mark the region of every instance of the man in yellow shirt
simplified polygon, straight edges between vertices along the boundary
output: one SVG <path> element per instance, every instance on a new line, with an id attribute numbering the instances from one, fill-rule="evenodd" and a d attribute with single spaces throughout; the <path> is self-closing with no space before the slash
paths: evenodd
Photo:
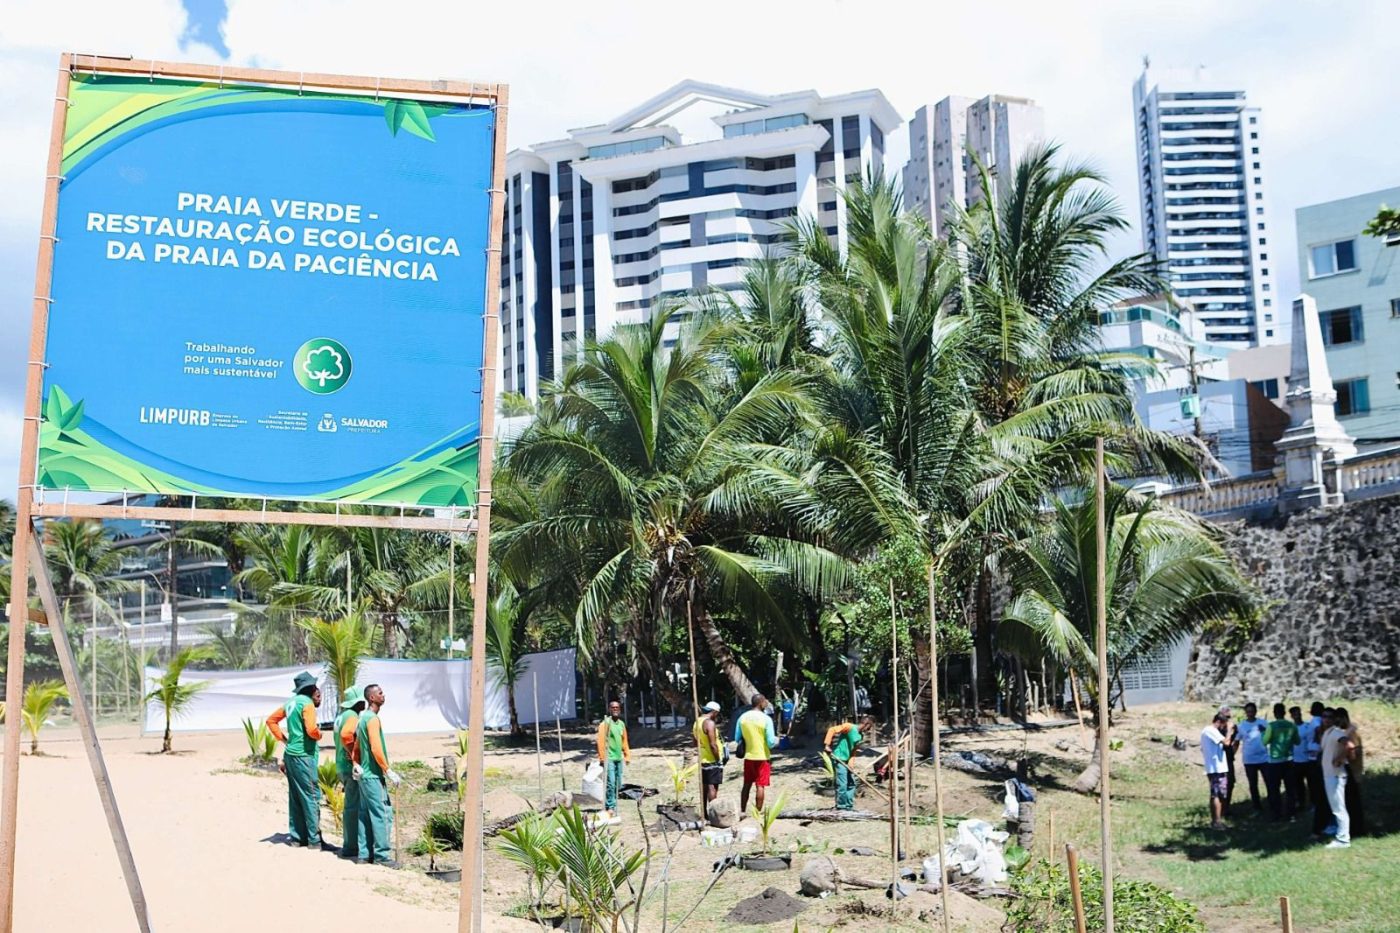
<path id="1" fill-rule="evenodd" d="M 742 714 L 736 722 L 735 739 L 743 744 L 744 773 L 741 794 L 741 812 L 747 813 L 750 790 L 756 786 L 755 800 L 757 809 L 764 809 L 766 790 L 771 781 L 771 753 L 778 740 L 773 720 L 765 711 L 769 701 L 761 694 L 756 693 L 751 700 L 751 709 Z"/>
<path id="2" fill-rule="evenodd" d="M 711 700 L 703 707 L 701 716 L 697 719 L 693 727 L 693 733 L 699 756 L 702 786 L 706 805 L 717 798 L 723 778 L 723 768 L 725 753 L 718 733 L 717 724 L 721 710 L 720 704 Z"/>

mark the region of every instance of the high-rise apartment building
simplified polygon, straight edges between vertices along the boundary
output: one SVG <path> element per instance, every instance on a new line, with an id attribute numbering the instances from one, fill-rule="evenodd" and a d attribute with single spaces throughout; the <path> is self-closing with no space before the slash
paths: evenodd
<path id="1" fill-rule="evenodd" d="M 931 107 L 920 107 L 909 124 L 910 158 L 903 171 L 902 181 L 906 207 L 928 218 L 938 236 L 947 236 L 953 203 L 969 207 L 981 198 L 980 179 L 969 150 L 991 171 L 994 190 L 999 177 L 1009 177 L 1025 151 L 1045 138 L 1043 110 L 1031 99 L 993 95 L 978 99 L 950 95 Z"/>
<path id="2" fill-rule="evenodd" d="M 507 211 L 501 270 L 502 388 L 537 398 L 540 382 L 559 378 L 565 366 L 579 358 L 586 340 L 604 336 L 619 324 L 644 322 L 660 301 L 709 287 L 738 288 L 748 262 L 780 248 L 784 223 L 797 215 L 813 217 L 841 249 L 845 243 L 845 208 L 838 193 L 873 169 L 882 170 L 886 135 L 903 121 L 878 89 L 824 97 L 813 91 L 765 95 L 687 80 L 604 124 L 572 130 L 566 138 L 510 152 L 507 162 Z M 705 122 L 707 132 L 685 136 L 673 124 L 692 107 L 721 111 Z"/>
<path id="3" fill-rule="evenodd" d="M 1133 87 L 1144 249 L 1162 261 L 1175 294 L 1192 302 L 1210 340 L 1239 347 L 1285 341 L 1289 307 L 1273 291 L 1264 186 L 1260 110 L 1248 104 L 1245 90 L 1223 89 L 1201 69 L 1151 75 L 1145 70 Z"/>
<path id="4" fill-rule="evenodd" d="M 1296 212 L 1299 275 L 1303 291 L 1316 301 L 1323 345 L 1336 397 L 1334 410 L 1344 429 L 1360 444 L 1394 443 L 1400 436 L 1400 236 L 1380 237 L 1366 235 L 1363 230 L 1383 205 L 1400 205 L 1400 188 L 1392 188 L 1300 208 Z"/>

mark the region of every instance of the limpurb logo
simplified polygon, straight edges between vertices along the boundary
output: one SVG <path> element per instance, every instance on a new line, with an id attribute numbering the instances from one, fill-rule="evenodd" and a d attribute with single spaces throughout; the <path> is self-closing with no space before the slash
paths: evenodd
<path id="1" fill-rule="evenodd" d="M 294 357 L 293 370 L 300 385 L 309 392 L 319 395 L 328 395 L 338 391 L 348 383 L 352 370 L 351 356 L 343 344 L 331 338 L 319 337 L 307 341 L 299 349 Z"/>

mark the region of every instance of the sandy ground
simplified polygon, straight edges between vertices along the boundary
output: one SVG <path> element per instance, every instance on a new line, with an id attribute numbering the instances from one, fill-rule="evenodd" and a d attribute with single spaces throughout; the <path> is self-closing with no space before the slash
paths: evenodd
<path id="1" fill-rule="evenodd" d="M 245 932 L 258 919 L 283 924 L 300 904 L 307 905 L 306 919 L 320 929 L 359 929 L 371 920 L 378 930 L 456 931 L 456 888 L 415 873 L 350 865 L 329 853 L 295 849 L 265 841 L 273 834 L 286 831 L 285 784 L 279 775 L 254 775 L 233 770 L 247 746 L 240 733 L 176 735 L 176 755 L 159 755 L 160 737 L 137 738 L 132 725 L 101 728 L 106 758 L 156 928 L 162 931 Z M 75 728 L 44 731 L 40 757 L 22 756 L 15 920 L 19 931 L 121 931 L 137 929 L 115 853 L 106 833 L 102 809 Z M 442 737 L 395 737 L 395 751 L 402 756 L 441 754 Z M 489 925 L 492 930 L 538 929 L 532 924 L 498 918 Z"/>
<path id="2" fill-rule="evenodd" d="M 306 918 L 322 929 L 373 927 L 429 932 L 457 930 L 457 885 L 433 881 L 417 870 L 393 871 L 347 864 L 330 853 L 290 848 L 270 840 L 286 829 L 285 784 L 280 775 L 249 771 L 238 762 L 247 749 L 242 733 L 176 734 L 176 755 L 159 755 L 159 736 L 140 737 L 133 725 L 104 725 L 100 730 L 108 765 L 157 930 L 242 932 L 261 919 L 282 923 L 299 904 L 308 904 Z M 43 731 L 40 756 L 22 755 L 16 927 L 20 931 L 136 930 L 136 926 L 87 762 L 75 728 L 54 726 Z M 925 926 L 937 899 L 923 893 L 910 900 L 899 924 L 880 916 L 881 892 L 849 891 L 827 901 L 809 902 L 800 928 L 920 929 Z M 686 926 L 687 930 L 736 929 L 722 918 L 736 902 L 776 883 L 796 895 L 797 855 L 794 871 L 780 875 L 730 871 Z M 523 875 L 488 846 L 484 904 L 490 932 L 538 930 L 534 923 L 501 915 L 526 900 Z M 525 747 L 487 752 L 488 802 L 537 797 L 539 776 L 532 742 Z M 670 902 L 673 918 L 700 899 L 712 862 L 723 854 L 688 835 L 674 850 Z M 775 834 L 783 847 L 796 837 L 822 844 L 862 844 L 887 851 L 887 826 L 875 823 L 837 826 L 781 822 Z M 633 732 L 634 762 L 627 778 L 666 789 L 666 760 L 679 760 L 687 738 Z M 789 806 L 819 806 L 826 794 L 813 785 L 814 772 L 796 754 L 776 764 L 775 788 L 789 791 Z M 454 748 L 450 736 L 393 736 L 396 761 L 418 758 L 431 764 Z M 999 912 L 969 900 L 954 911 L 957 929 L 991 931 L 999 927 Z M 591 737 L 582 731 L 566 738 L 564 775 L 572 785 L 590 755 Z M 883 878 L 888 861 L 861 858 L 846 866 L 863 874 Z M 546 755 L 545 790 L 557 789 L 560 778 L 558 749 Z M 629 845 L 642 843 L 634 804 L 622 831 Z M 402 810 L 407 845 L 426 811 Z M 915 830 L 915 857 L 933 848 L 932 829 Z M 659 928 L 659 897 L 643 915 L 642 929 Z M 656 798 L 649 798 L 642 808 L 654 820 Z M 725 793 L 737 794 L 737 784 L 726 782 Z M 792 920 L 768 928 L 792 930 Z"/>

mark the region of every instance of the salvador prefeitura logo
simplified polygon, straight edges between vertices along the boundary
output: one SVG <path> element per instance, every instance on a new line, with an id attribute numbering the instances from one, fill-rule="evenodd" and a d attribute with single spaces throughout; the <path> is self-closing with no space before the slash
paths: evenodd
<path id="1" fill-rule="evenodd" d="M 351 356 L 343 344 L 331 338 L 319 337 L 306 341 L 297 351 L 293 363 L 294 373 L 300 385 L 309 392 L 319 395 L 329 395 L 343 388 L 349 381 L 352 370 Z"/>

